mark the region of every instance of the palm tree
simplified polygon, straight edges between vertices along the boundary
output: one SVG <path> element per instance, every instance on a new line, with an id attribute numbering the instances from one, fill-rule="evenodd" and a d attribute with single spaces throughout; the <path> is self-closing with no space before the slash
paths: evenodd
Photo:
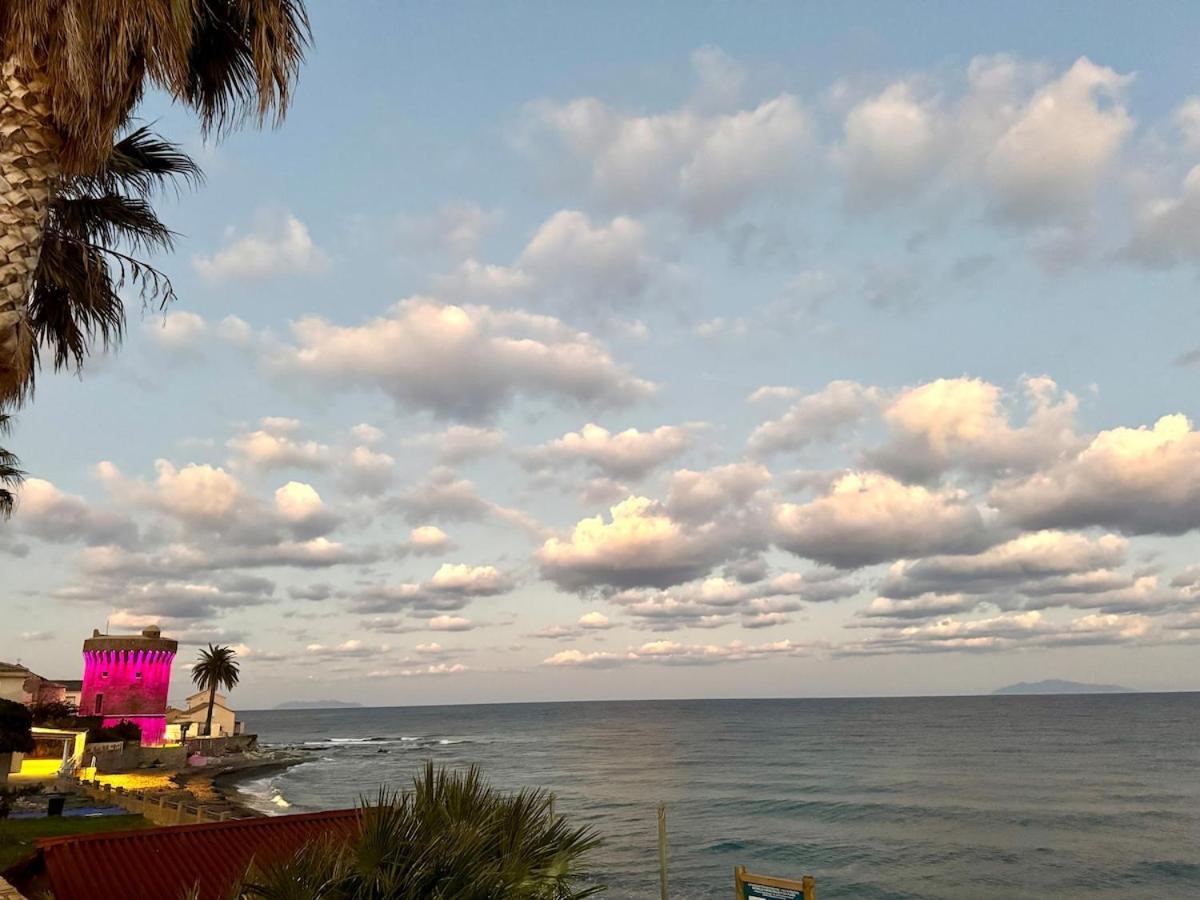
<path id="1" fill-rule="evenodd" d="M 0 404 L 21 399 L 34 361 L 34 338 L 29 319 L 29 304 L 52 203 L 67 176 L 90 175 L 106 164 L 114 139 L 148 86 L 156 86 L 196 111 L 206 133 L 226 131 L 255 113 L 260 124 L 274 111 L 277 119 L 284 113 L 310 34 L 303 0 L 42 0 L 0 3 Z"/>
<path id="2" fill-rule="evenodd" d="M 124 331 L 125 309 L 119 292 L 128 279 L 138 287 L 144 303 L 157 298 L 163 307 L 175 297 L 171 282 L 163 273 L 129 253 L 170 250 L 175 235 L 159 220 L 149 201 L 155 192 L 165 187 L 199 183 L 203 176 L 196 164 L 177 146 L 141 126 L 113 145 L 110 155 L 95 173 L 65 179 L 51 204 L 29 306 L 29 323 L 33 338 L 34 365 L 28 372 L 28 388 L 32 388 L 40 349 L 52 350 L 55 370 L 72 365 L 78 371 L 97 337 L 105 349 L 119 341 Z"/>
<path id="3" fill-rule="evenodd" d="M 210 735 L 213 710 L 218 689 L 230 690 L 239 683 L 239 665 L 235 658 L 235 651 L 230 647 L 215 646 L 209 643 L 207 650 L 200 650 L 197 662 L 192 666 L 192 681 L 202 691 L 207 690 L 209 694 L 204 735 Z"/>
<path id="4" fill-rule="evenodd" d="M 11 516 L 14 507 L 15 497 L 13 490 L 23 481 L 24 473 L 18 468 L 18 460 L 16 456 L 0 446 L 0 518 L 7 519 Z M 0 435 L 8 434 L 10 427 L 10 416 L 0 413 Z"/>
<path id="5" fill-rule="evenodd" d="M 119 245 L 135 252 L 171 248 L 174 234 L 158 219 L 149 201 L 156 190 L 176 182 L 197 183 L 203 178 L 199 168 L 180 148 L 143 128 L 133 130 L 114 145 L 103 166 L 93 174 L 65 179 L 51 205 L 29 306 L 29 323 L 33 341 L 33 362 L 23 389 L 32 389 L 40 350 L 44 347 L 52 351 L 55 370 L 70 366 L 80 370 L 95 338 L 106 348 L 119 341 L 125 327 L 125 308 L 119 292 L 128 279 L 139 287 L 143 302 L 158 298 L 163 306 L 175 296 L 169 279 L 154 267 L 118 249 Z M 0 446 L 0 518 L 11 517 L 15 501 L 13 490 L 23 480 L 16 456 Z M 9 433 L 11 417 L 0 412 L 0 436 Z"/>
<path id="6" fill-rule="evenodd" d="M 234 895 L 241 900 L 264 898 L 271 900 L 420 900 L 439 898 L 462 900 L 573 900 L 597 894 L 605 888 L 594 883 L 583 862 L 600 841 L 589 827 L 573 828 L 553 812 L 551 795 L 539 789 L 510 794 L 499 793 L 484 780 L 478 767 L 455 773 L 435 769 L 430 761 L 415 779 L 412 789 L 395 795 L 382 790 L 375 805 L 362 804 L 359 830 L 348 841 L 329 839 L 308 844 L 290 858 L 251 869 Z"/>

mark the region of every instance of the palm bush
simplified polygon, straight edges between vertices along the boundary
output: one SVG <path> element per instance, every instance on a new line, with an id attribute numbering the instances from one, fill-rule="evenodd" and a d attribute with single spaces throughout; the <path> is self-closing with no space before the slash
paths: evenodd
<path id="1" fill-rule="evenodd" d="M 525 790 L 512 795 L 496 791 L 486 781 L 477 767 L 454 773 L 427 763 L 408 791 L 390 793 L 381 790 L 376 804 L 362 803 L 360 830 L 348 841 L 325 840 L 307 844 L 290 858 L 252 869 L 233 895 L 240 900 L 473 900 L 572 900 L 602 892 L 585 866 L 585 856 L 600 843 L 592 828 L 573 828 L 553 812 L 551 795 L 542 790 Z"/>

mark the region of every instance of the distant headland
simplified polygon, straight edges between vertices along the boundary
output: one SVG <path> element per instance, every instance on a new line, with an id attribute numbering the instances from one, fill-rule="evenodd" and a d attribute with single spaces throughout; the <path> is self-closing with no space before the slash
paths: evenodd
<path id="1" fill-rule="evenodd" d="M 327 699 L 309 701 L 299 700 L 287 701 L 272 707 L 277 710 L 298 709 L 322 709 L 353 708 L 362 707 L 361 703 Z"/>
<path id="2" fill-rule="evenodd" d="M 996 695 L 1048 694 L 1132 693 L 1136 691 L 1127 687 L 1111 684 L 1087 683 L 1056 679 L 1049 679 L 1036 682 L 1020 682 L 996 689 L 992 693 Z"/>

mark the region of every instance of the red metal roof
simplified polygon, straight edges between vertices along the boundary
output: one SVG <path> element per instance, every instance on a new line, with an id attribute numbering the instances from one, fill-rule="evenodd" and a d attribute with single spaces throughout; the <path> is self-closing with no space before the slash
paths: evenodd
<path id="1" fill-rule="evenodd" d="M 358 824 L 358 809 L 333 811 L 153 828 L 142 830 L 41 839 L 38 843 L 38 856 L 33 863 L 22 866 L 28 886 L 50 888 L 56 900 L 179 900 L 198 881 L 200 900 L 226 900 L 231 885 L 244 874 L 252 860 L 261 862 L 284 858 L 312 839 L 350 834 Z"/>

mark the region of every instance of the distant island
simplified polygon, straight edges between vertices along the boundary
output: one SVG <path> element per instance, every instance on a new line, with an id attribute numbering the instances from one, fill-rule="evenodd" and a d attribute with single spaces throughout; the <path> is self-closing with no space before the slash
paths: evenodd
<path id="1" fill-rule="evenodd" d="M 1126 693 L 1134 693 L 1134 689 L 1112 684 L 1086 683 L 1056 679 L 1049 679 L 1036 682 L 1020 682 L 997 689 L 991 692 L 995 695 L 1056 694 Z"/>
<path id="2" fill-rule="evenodd" d="M 288 701 L 278 704 L 273 708 L 278 710 L 293 709 L 322 709 L 353 708 L 362 707 L 360 703 L 326 699 L 322 700 L 305 701 L 301 700 Z"/>

